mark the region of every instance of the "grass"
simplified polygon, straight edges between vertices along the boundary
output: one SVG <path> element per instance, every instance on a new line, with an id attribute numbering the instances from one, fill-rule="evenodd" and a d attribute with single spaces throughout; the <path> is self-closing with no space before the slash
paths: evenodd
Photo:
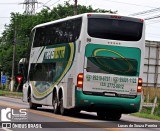
<path id="1" fill-rule="evenodd" d="M 160 88 L 157 88 L 157 89 L 153 87 L 143 87 L 144 95 L 144 99 L 145 97 L 144 102 L 154 103 L 152 102 L 154 102 L 155 94 L 157 95 L 158 99 L 157 98 L 158 107 L 156 107 L 153 115 L 151 115 L 151 113 L 152 107 L 143 107 L 141 112 L 131 114 L 131 115 L 139 117 L 151 119 L 156 120 L 160 120 Z"/>
<path id="2" fill-rule="evenodd" d="M 13 92 L 6 90 L 0 90 L 0 96 L 7 96 L 12 97 L 21 98 L 22 96 L 22 92 Z"/>
<path id="3" fill-rule="evenodd" d="M 160 116 L 152 115 L 147 113 L 137 112 L 139 113 L 135 113 L 131 114 L 131 115 L 139 117 L 151 119 L 156 120 L 160 120 Z"/>
<path id="4" fill-rule="evenodd" d="M 149 101 L 147 102 L 153 102 L 155 97 L 155 94 L 157 94 L 157 96 L 160 100 L 160 88 L 157 88 L 157 89 L 153 87 L 143 87 L 144 94 L 145 98 L 145 102 Z"/>

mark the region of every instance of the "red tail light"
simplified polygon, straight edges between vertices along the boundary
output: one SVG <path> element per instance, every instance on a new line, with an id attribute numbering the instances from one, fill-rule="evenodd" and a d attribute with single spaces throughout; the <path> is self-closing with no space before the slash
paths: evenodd
<path id="1" fill-rule="evenodd" d="M 140 22 L 143 22 L 145 20 L 141 19 L 140 18 Z"/>
<path id="2" fill-rule="evenodd" d="M 92 14 L 87 14 L 88 17 L 92 16 L 90 15 Z"/>
<path id="3" fill-rule="evenodd" d="M 138 82 L 137 92 L 142 92 L 142 84 L 143 82 L 141 78 L 140 79 L 139 77 Z"/>
<path id="4" fill-rule="evenodd" d="M 111 18 L 119 19 L 123 17 L 120 16 L 112 15 Z"/>
<path id="5" fill-rule="evenodd" d="M 83 73 L 79 73 L 77 77 L 77 87 L 78 87 L 82 88 L 83 86 L 83 77 L 84 77 Z"/>

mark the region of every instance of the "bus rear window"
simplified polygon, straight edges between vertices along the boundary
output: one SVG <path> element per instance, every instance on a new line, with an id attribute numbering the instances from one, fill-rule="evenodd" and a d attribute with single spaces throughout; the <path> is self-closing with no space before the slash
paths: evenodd
<path id="1" fill-rule="evenodd" d="M 115 19 L 97 18 L 88 18 L 88 34 L 92 37 L 106 39 L 118 40 L 129 41 L 137 41 L 141 39 L 142 35 L 142 31 L 143 23 L 131 21 L 120 20 L 116 19 Z"/>
<path id="2" fill-rule="evenodd" d="M 99 56 L 97 57 L 88 57 L 87 64 L 87 72 L 102 73 L 114 74 L 118 75 L 131 76 L 138 76 L 139 74 L 138 69 L 137 71 L 138 65 L 138 64 L 137 60 L 133 59 L 125 58 L 117 58 L 109 57 Z"/>

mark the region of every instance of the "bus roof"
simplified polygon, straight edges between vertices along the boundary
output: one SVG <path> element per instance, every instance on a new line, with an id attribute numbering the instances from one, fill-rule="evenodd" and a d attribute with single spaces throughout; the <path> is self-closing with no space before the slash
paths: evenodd
<path id="1" fill-rule="evenodd" d="M 48 22 L 40 24 L 35 26 L 32 30 L 36 28 L 42 27 L 56 23 L 62 22 L 68 20 L 77 18 L 89 15 L 106 15 L 111 16 L 109 15 L 118 16 L 122 16 L 127 18 L 130 19 L 130 18 L 135 19 L 140 19 L 142 18 L 128 16 L 116 14 L 106 13 L 84 13 L 82 14 L 73 16 L 69 16 L 65 18 L 60 19 Z"/>
<path id="2" fill-rule="evenodd" d="M 78 18 L 83 16 L 85 14 L 79 14 L 81 15 L 69 16 L 65 18 L 60 19 L 48 22 L 37 25 L 32 29 L 35 29 L 36 28 L 45 26 L 50 25 L 56 23 L 57 23 L 68 20 Z"/>

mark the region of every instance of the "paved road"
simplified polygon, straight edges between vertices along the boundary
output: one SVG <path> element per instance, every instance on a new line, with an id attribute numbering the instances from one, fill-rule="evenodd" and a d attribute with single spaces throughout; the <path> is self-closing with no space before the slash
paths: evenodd
<path id="1" fill-rule="evenodd" d="M 102 131 L 106 130 L 111 131 L 136 131 L 159 131 L 159 128 L 117 128 L 117 126 L 128 126 L 128 122 L 134 125 L 135 127 L 135 124 L 131 122 L 145 122 L 137 125 L 138 126 L 142 126 L 146 123 L 147 125 L 147 122 L 155 122 L 155 123 L 159 122 L 158 124 L 160 125 L 160 121 L 152 120 L 141 118 L 136 117 L 128 115 L 122 115 L 122 116 L 121 120 L 117 122 L 113 122 L 98 120 L 95 112 L 87 112 L 81 111 L 81 113 L 74 115 L 69 116 L 65 116 L 57 115 L 52 113 L 52 107 L 49 107 L 45 106 L 36 110 L 34 110 L 28 109 L 28 104 L 21 101 L 23 100 L 19 99 L 4 97 L 0 96 L 0 110 L 8 108 L 12 108 L 13 114 L 17 114 L 19 113 L 19 109 L 26 109 L 27 117 L 27 119 L 25 116 L 25 119 L 20 121 L 18 120 L 13 120 L 10 122 L 25 122 L 23 123 L 30 122 L 35 122 L 37 125 L 40 121 L 40 123 L 47 124 L 51 126 L 56 126 L 56 128 L 35 129 L 31 129 L 33 130 L 43 130 L 48 131 L 52 130 L 59 131 L 65 130 L 66 131 Z M 0 131 L 18 131 L 23 129 L 19 129 L 15 128 L 17 129 L 0 129 Z M 23 131 L 25 130 L 24 128 Z M 26 131 L 28 130 L 27 128 Z"/>

